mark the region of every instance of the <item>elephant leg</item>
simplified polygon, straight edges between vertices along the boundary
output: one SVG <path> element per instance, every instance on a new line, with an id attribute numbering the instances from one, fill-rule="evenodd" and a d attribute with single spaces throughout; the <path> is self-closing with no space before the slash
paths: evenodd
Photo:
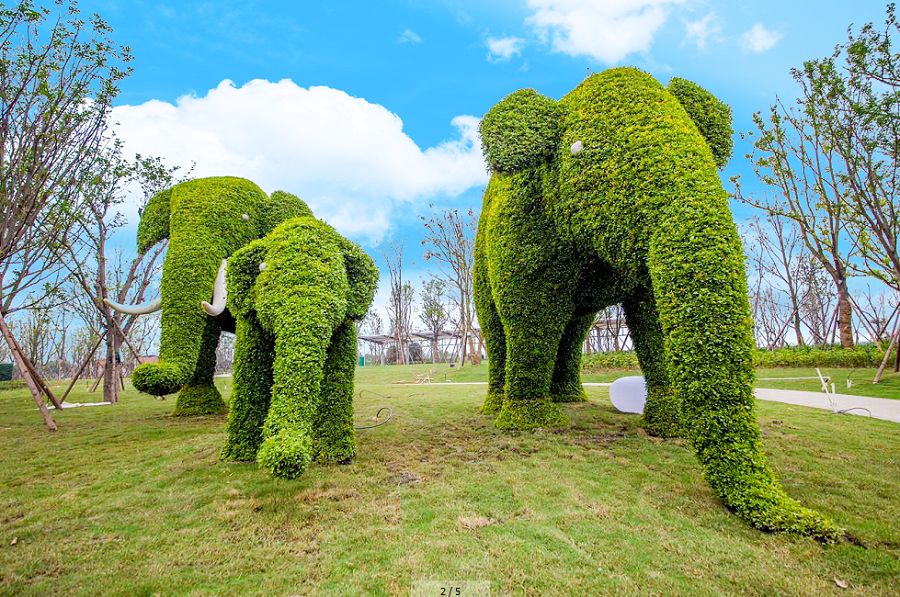
<path id="1" fill-rule="evenodd" d="M 701 195 L 702 200 L 676 199 L 666 203 L 669 209 L 657 229 L 661 232 L 650 240 L 648 262 L 656 302 L 671 364 L 673 387 L 681 404 L 683 425 L 700 461 L 707 480 L 726 506 L 760 530 L 785 531 L 808 535 L 827 541 L 836 539 L 840 531 L 823 516 L 804 507 L 786 494 L 772 471 L 763 452 L 752 389 L 754 374 L 751 357 L 754 345 L 741 242 L 723 199 Z"/>
<path id="2" fill-rule="evenodd" d="M 313 453 L 316 461 L 324 463 L 348 463 L 355 453 L 355 444 L 353 418 L 353 378 L 355 373 L 357 351 L 356 330 L 352 321 L 347 320 L 335 329 L 327 351 L 321 388 L 321 396 L 315 416 L 313 428 Z"/>
<path id="3" fill-rule="evenodd" d="M 274 352 L 274 342 L 270 334 L 265 331 L 253 315 L 237 317 L 235 324 L 236 344 L 235 342 L 233 387 L 227 432 L 227 439 L 222 451 L 222 457 L 227 460 L 238 461 L 254 461 L 259 447 L 263 439 L 263 426 L 268 413 L 272 391 L 272 356 Z"/>
<path id="4" fill-rule="evenodd" d="M 640 367 L 646 381 L 648 394 L 643 417 L 643 425 L 650 434 L 662 437 L 676 437 L 680 435 L 680 406 L 673 391 L 663 332 L 652 293 L 645 289 L 639 289 L 630 295 L 623 303 L 626 322 L 632 338 Z"/>
<path id="5" fill-rule="evenodd" d="M 216 348 L 218 344 L 221 329 L 218 323 L 210 319 L 206 322 L 201 339 L 197 362 L 192 378 L 182 388 L 178 395 L 173 416 L 189 416 L 221 414 L 227 412 L 227 407 L 220 393 L 214 384 L 214 377 L 216 361 Z"/>
<path id="6" fill-rule="evenodd" d="M 312 458 L 314 437 L 313 426 L 319 402 L 327 348 L 332 336 L 332 328 L 327 323 L 305 320 L 296 325 L 292 320 L 275 331 L 275 349 L 272 396 L 268 414 L 263 427 L 263 441 L 257 453 L 257 462 L 275 477 L 298 478 L 307 468 Z M 309 318 L 317 310 L 301 308 L 299 312 L 307 313 Z"/>
<path id="7" fill-rule="evenodd" d="M 545 319 L 538 317 L 536 321 L 544 321 L 544 325 L 530 325 L 522 321 L 507 326 L 507 346 L 506 381 L 503 405 L 494 425 L 501 429 L 527 430 L 542 427 L 563 425 L 566 419 L 559 407 L 551 400 L 550 389 L 555 362 L 555 356 L 566 324 L 554 322 L 552 313 L 548 312 Z"/>
<path id="8" fill-rule="evenodd" d="M 501 409 L 503 402 L 505 379 L 506 355 L 506 335 L 491 292 L 488 276 L 486 259 L 479 255 L 475 260 L 474 275 L 474 298 L 479 321 L 484 339 L 488 358 L 488 391 L 481 411 L 485 414 L 497 414 Z M 476 240 L 476 253 L 481 253 L 481 235 Z"/>
<path id="9" fill-rule="evenodd" d="M 588 400 L 581 383 L 581 363 L 584 340 L 594 321 L 594 314 L 575 317 L 567 324 L 558 348 L 550 391 L 553 402 L 580 402 Z"/>

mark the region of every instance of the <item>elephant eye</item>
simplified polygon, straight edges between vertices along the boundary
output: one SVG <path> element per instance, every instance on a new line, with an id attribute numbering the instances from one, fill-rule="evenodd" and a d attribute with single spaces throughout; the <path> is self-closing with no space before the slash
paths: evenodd
<path id="1" fill-rule="evenodd" d="M 241 215 L 243 221 L 249 221 L 250 217 L 249 214 L 245 213 Z"/>
<path id="2" fill-rule="evenodd" d="M 579 140 L 577 141 L 571 145 L 570 150 L 572 155 L 576 155 L 581 152 L 584 148 L 583 142 Z"/>

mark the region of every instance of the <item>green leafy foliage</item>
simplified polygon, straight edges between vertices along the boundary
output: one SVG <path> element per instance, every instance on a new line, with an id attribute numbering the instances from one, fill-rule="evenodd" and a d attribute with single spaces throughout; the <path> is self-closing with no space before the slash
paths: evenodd
<path id="1" fill-rule="evenodd" d="M 708 91 L 695 83 L 681 78 L 675 77 L 669 82 L 668 89 L 680 102 L 705 138 L 713 154 L 718 168 L 723 168 L 727 163 L 733 152 L 733 134 L 731 109 Z"/>
<path id="2" fill-rule="evenodd" d="M 356 339 L 353 321 L 364 317 L 374 296 L 378 274 L 373 262 L 359 247 L 340 236 L 332 227 L 312 217 L 296 217 L 285 222 L 264 238 L 251 243 L 231 256 L 227 276 L 229 308 L 236 318 L 235 387 L 224 457 L 233 460 L 255 459 L 275 476 L 293 478 L 303 473 L 311 458 L 323 463 L 348 461 L 355 453 L 352 408 L 353 379 L 356 361 Z"/>
<path id="3" fill-rule="evenodd" d="M 282 429 L 276 436 L 268 438 L 259 449 L 257 459 L 259 466 L 274 476 L 283 478 L 292 479 L 299 477 L 306 471 L 312 459 L 312 441 L 309 435 L 304 431 L 289 429 Z"/>
<path id="4" fill-rule="evenodd" d="M 660 435 L 685 435 L 693 444 L 708 482 L 727 507 L 761 530 L 797 532 L 828 541 L 838 537 L 838 528 L 788 497 L 774 477 L 762 451 L 752 395 L 752 329 L 741 245 L 704 131 L 714 137 L 723 132 L 721 118 L 697 125 L 688 112 L 713 105 L 699 87 L 676 82 L 681 98 L 642 71 L 622 67 L 590 76 L 556 105 L 532 91 L 514 93 L 488 112 L 482 125 L 485 154 L 495 172 L 486 190 L 476 241 L 475 288 L 477 309 L 490 359 L 490 384 L 484 412 L 497 412 L 495 427 L 525 430 L 563 422 L 553 395 L 572 396 L 582 360 L 579 348 L 594 313 L 606 306 L 622 302 L 650 392 L 643 422 L 648 431 Z M 569 151 L 580 140 L 582 151 Z"/>
<path id="5" fill-rule="evenodd" d="M 227 409 L 217 388 L 211 382 L 207 384 L 185 385 L 179 396 L 173 416 L 198 416 L 225 413 Z"/>
<path id="6" fill-rule="evenodd" d="M 851 368 L 867 368 L 879 366 L 884 356 L 884 351 L 871 344 L 860 344 L 851 349 L 846 349 L 839 346 L 819 347 L 787 347 L 770 350 L 759 348 L 754 350 L 752 356 L 754 366 L 767 368 L 780 367 L 803 368 L 826 367 Z M 609 351 L 585 356 L 582 361 L 582 370 L 586 372 L 596 372 L 608 370 L 631 370 L 640 368 L 636 352 L 631 351 Z"/>
<path id="7" fill-rule="evenodd" d="M 180 380 L 181 372 L 177 365 L 165 363 L 155 364 L 148 363 L 138 366 L 132 373 L 132 382 L 136 388 L 143 392 L 156 396 L 163 396 L 177 392 L 183 386 Z"/>
<path id="8" fill-rule="evenodd" d="M 848 349 L 840 346 L 816 347 L 788 347 L 771 350 L 757 349 L 753 356 L 754 365 L 760 367 L 834 367 L 855 368 L 878 367 L 884 358 L 884 350 L 872 344 L 860 344 Z"/>
<path id="9" fill-rule="evenodd" d="M 536 164 L 550 157 L 556 150 L 559 138 L 560 115 L 558 103 L 530 89 L 524 89 L 516 92 L 506 97 L 489 111 L 482 119 L 480 129 L 485 157 L 492 170 L 499 172 L 513 172 Z"/>

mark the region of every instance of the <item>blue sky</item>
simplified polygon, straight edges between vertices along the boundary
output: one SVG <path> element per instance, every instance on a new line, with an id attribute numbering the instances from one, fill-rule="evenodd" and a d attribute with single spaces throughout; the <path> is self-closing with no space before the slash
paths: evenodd
<path id="1" fill-rule="evenodd" d="M 359 242 L 380 261 L 378 242 L 404 240 L 413 268 L 422 268 L 420 215 L 429 214 L 429 204 L 478 208 L 486 179 L 476 135 L 477 119 L 504 95 L 527 86 L 558 99 L 589 74 L 617 65 L 635 65 L 665 82 L 677 75 L 704 85 L 733 108 L 736 132 L 751 130 L 751 113 L 768 107 L 777 96 L 792 98 L 795 89 L 788 70 L 808 59 L 828 55 L 835 44 L 845 39 L 848 25 L 883 20 L 883 2 L 627 0 L 563 0 L 319 2 L 173 2 L 100 0 L 81 2 L 83 12 L 99 12 L 114 28 L 116 40 L 130 46 L 135 56 L 133 76 L 124 82 L 115 115 L 127 150 L 160 155 L 174 164 L 195 161 L 199 175 L 226 174 L 250 177 L 270 192 L 280 187 L 306 198 L 317 213 Z M 742 173 L 748 187 L 759 189 L 744 157 L 747 147 L 739 142 L 722 179 Z M 746 207 L 733 206 L 738 221 L 750 216 Z"/>

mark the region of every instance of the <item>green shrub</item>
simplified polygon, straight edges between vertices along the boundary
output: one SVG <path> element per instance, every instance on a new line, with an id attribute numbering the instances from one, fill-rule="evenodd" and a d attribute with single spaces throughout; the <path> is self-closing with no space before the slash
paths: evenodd
<path id="1" fill-rule="evenodd" d="M 5 381 L 11 381 L 14 370 L 14 365 L 11 363 L 0 363 L 0 382 Z"/>
<path id="2" fill-rule="evenodd" d="M 851 349 L 846 349 L 839 346 L 819 347 L 788 347 L 771 350 L 758 348 L 753 351 L 753 363 L 755 367 L 768 368 L 788 367 L 799 368 L 831 367 L 844 368 L 864 368 L 879 367 L 885 353 L 872 344 L 860 344 Z M 594 372 L 610 370 L 640 370 L 637 354 L 632 351 L 607 351 L 584 356 L 582 360 L 582 372 Z"/>
<path id="3" fill-rule="evenodd" d="M 732 114 L 730 108 L 706 90 L 695 83 L 675 76 L 669 83 L 668 90 L 679 100 L 706 140 L 715 158 L 717 167 L 722 169 L 727 163 L 732 154 L 733 144 Z"/>
<path id="4" fill-rule="evenodd" d="M 609 351 L 585 355 L 582 359 L 582 370 L 586 372 L 594 372 L 610 370 L 638 370 L 640 368 L 637 356 L 634 351 Z"/>
<path id="5" fill-rule="evenodd" d="M 163 396 L 180 390 L 174 413 L 180 415 L 220 414 L 226 407 L 213 383 L 216 347 L 221 329 L 233 331 L 234 322 L 225 314 L 213 319 L 200 309 L 200 301 L 209 301 L 221 261 L 252 241 L 266 235 L 284 220 L 299 216 L 312 216 L 309 208 L 296 196 L 280 191 L 268 196 L 255 184 L 248 180 L 232 177 L 211 177 L 184 182 L 155 195 L 144 208 L 137 230 L 138 247 L 141 254 L 161 240 L 169 238 L 169 246 L 163 269 L 161 288 L 162 312 L 159 362 L 138 367 L 131 378 L 138 391 Z"/>
<path id="6" fill-rule="evenodd" d="M 308 467 L 312 459 L 312 440 L 306 432 L 300 430 L 282 429 L 275 435 L 264 441 L 258 450 L 257 461 L 260 467 L 267 470 L 272 476 L 289 479 L 293 479 L 302 475 Z"/>
<path id="7" fill-rule="evenodd" d="M 847 350 L 839 346 L 819 347 L 788 347 L 771 350 L 757 349 L 754 353 L 754 364 L 758 367 L 794 367 L 809 368 L 822 367 L 863 368 L 879 366 L 884 356 L 884 351 L 878 349 L 874 344 L 861 344 Z"/>
<path id="8" fill-rule="evenodd" d="M 499 172 L 513 172 L 539 163 L 552 157 L 558 146 L 560 130 L 560 112 L 557 102 L 530 89 L 524 89 L 511 94 L 484 115 L 480 125 L 484 155 L 486 160 L 493 170 Z"/>
<path id="9" fill-rule="evenodd" d="M 0 382 L 0 391 L 7 391 L 23 389 L 27 388 L 27 383 L 23 380 L 4 380 Z"/>

